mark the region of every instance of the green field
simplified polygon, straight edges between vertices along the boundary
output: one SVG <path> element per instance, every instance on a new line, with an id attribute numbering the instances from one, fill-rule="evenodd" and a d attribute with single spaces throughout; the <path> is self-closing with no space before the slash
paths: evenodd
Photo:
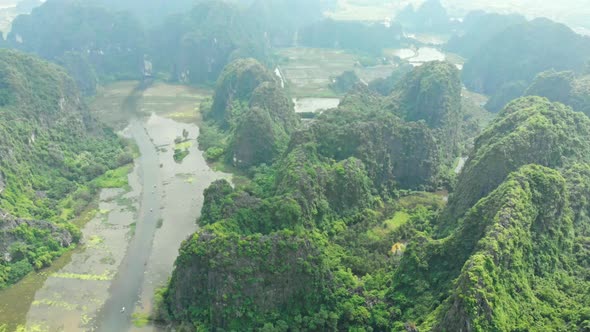
<path id="1" fill-rule="evenodd" d="M 331 49 L 307 48 L 299 48 L 289 48 L 279 49 L 277 53 L 280 59 L 280 68 L 285 78 L 288 87 L 291 93 L 294 98 L 307 97 L 337 97 L 336 93 L 332 91 L 329 87 L 331 79 L 339 75 L 348 70 L 354 70 L 361 79 L 367 82 L 379 77 L 385 77 L 389 75 L 393 69 L 395 65 L 381 65 L 370 67 L 362 67 L 358 62 L 360 56 L 347 51 Z"/>
<path id="2" fill-rule="evenodd" d="M 199 105 L 203 100 L 212 96 L 212 90 L 156 82 L 143 92 L 143 98 L 138 98 L 137 108 L 139 115 L 147 115 L 154 113 L 179 121 L 189 122 L 193 122 L 197 121 L 200 113 L 198 109 Z M 117 129 L 124 129 L 129 118 L 129 114 L 124 113 L 121 108 L 139 83 L 135 81 L 125 81 L 111 84 L 100 89 L 95 97 L 90 100 L 91 108 L 97 117 L 107 124 Z"/>
<path id="3" fill-rule="evenodd" d="M 186 122 L 193 122 L 197 121 L 200 115 L 199 106 L 203 100 L 211 97 L 213 93 L 211 90 L 178 85 L 168 84 L 157 82 L 144 92 L 139 106 L 141 113 L 148 114 L 155 113 L 177 121 Z"/>

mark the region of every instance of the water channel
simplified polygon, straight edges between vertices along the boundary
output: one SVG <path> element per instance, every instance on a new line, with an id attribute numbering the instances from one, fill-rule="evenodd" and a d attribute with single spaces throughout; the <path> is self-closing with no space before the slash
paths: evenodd
<path id="1" fill-rule="evenodd" d="M 136 108 L 142 96 L 136 92 L 123 103 L 121 111 L 130 114 L 129 125 L 122 131 L 122 135 L 135 140 L 142 155 L 135 160 L 134 168 L 129 174 L 129 187 L 124 189 L 105 189 L 101 191 L 96 215 L 83 228 L 83 244 L 65 255 L 49 268 L 32 274 L 16 285 L 0 293 L 0 319 L 10 332 L 21 326 L 33 331 L 158 331 L 158 327 L 148 326 L 140 328 L 133 325 L 133 317 L 146 316 L 151 312 L 155 288 L 164 285 L 170 276 L 180 243 L 197 229 L 196 222 L 203 203 L 203 192 L 215 179 L 226 178 L 230 179 L 230 175 L 214 171 L 209 167 L 195 143 L 200 131 L 196 124 L 178 122 L 152 113 L 149 117 L 137 116 Z M 182 135 L 183 129 L 189 132 L 189 154 L 180 164 L 174 161 L 174 139 Z"/>

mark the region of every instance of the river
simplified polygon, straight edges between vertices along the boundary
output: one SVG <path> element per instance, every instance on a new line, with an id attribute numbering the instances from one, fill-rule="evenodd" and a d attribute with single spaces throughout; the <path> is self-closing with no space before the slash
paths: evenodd
<path id="1" fill-rule="evenodd" d="M 165 284 L 170 276 L 181 242 L 197 229 L 196 222 L 203 203 L 203 191 L 214 180 L 231 176 L 210 169 L 196 143 L 200 130 L 195 124 L 179 122 L 153 113 L 148 116 L 137 116 L 137 109 L 144 97 L 136 91 L 120 105 L 122 111 L 132 117 L 122 134 L 135 141 L 141 153 L 129 175 L 129 187 L 124 189 L 103 189 L 100 194 L 98 212 L 83 228 L 83 245 L 68 253 L 47 270 L 32 274 L 0 295 L 0 321 L 6 321 L 10 332 L 18 326 L 26 326 L 27 330 L 44 331 L 126 331 L 130 330 L 157 331 L 155 326 L 133 326 L 134 317 L 146 317 L 151 311 L 155 289 Z M 174 162 L 174 139 L 182 135 L 183 129 L 189 132 L 189 155 L 180 163 Z M 150 95 L 157 95 L 157 91 L 151 91 Z"/>

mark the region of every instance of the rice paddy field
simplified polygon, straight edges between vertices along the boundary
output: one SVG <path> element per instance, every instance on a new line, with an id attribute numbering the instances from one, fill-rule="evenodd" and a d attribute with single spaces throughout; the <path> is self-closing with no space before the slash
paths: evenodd
<path id="1" fill-rule="evenodd" d="M 142 93 L 142 97 L 138 101 L 138 107 L 139 115 L 147 115 L 154 113 L 181 122 L 195 123 L 200 118 L 199 106 L 201 102 L 212 96 L 212 90 L 203 89 L 179 85 L 172 85 L 159 82 L 155 82 Z M 111 84 L 106 88 L 102 88 L 92 100 L 92 108 L 96 116 L 109 125 L 117 129 L 125 128 L 129 115 L 121 112 L 120 107 L 138 85 L 138 81 L 124 81 Z"/>
<path id="2" fill-rule="evenodd" d="M 359 62 L 359 55 L 344 50 L 296 47 L 294 48 L 284 48 L 277 51 L 280 61 L 280 71 L 293 98 L 333 98 L 338 96 L 329 86 L 333 79 L 348 70 L 353 70 L 361 80 L 367 83 L 375 79 L 387 77 L 396 66 L 392 58 L 397 57 L 407 60 L 412 64 L 416 66 L 428 61 L 439 60 L 448 60 L 460 67 L 464 60 L 455 55 L 443 53 L 436 48 L 430 47 L 395 49 L 384 50 L 383 57 L 388 60 L 384 64 L 366 67 L 361 66 Z"/>
<path id="3" fill-rule="evenodd" d="M 387 77 L 396 66 L 393 64 L 363 68 L 358 63 L 358 56 L 347 51 L 331 49 L 307 48 L 285 48 L 277 51 L 281 60 L 280 65 L 280 69 L 286 80 L 287 86 L 294 98 L 309 97 L 337 97 L 336 93 L 331 90 L 329 86 L 333 78 L 348 70 L 354 70 L 361 79 L 367 82 L 379 77 Z"/>
<path id="4" fill-rule="evenodd" d="M 194 123 L 199 120 L 200 114 L 199 108 L 201 103 L 207 99 L 212 97 L 214 91 L 207 89 L 190 87 L 179 85 L 173 85 L 161 83 L 155 83 L 143 93 L 143 97 L 140 103 L 140 109 L 142 113 L 147 114 L 155 113 L 161 116 L 180 122 Z"/>

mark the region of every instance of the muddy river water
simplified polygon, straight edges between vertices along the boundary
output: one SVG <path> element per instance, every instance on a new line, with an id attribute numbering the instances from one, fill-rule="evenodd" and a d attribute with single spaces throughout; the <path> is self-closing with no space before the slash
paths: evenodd
<path id="1" fill-rule="evenodd" d="M 203 201 L 203 192 L 214 180 L 231 176 L 210 169 L 196 143 L 199 132 L 197 125 L 178 122 L 155 114 L 145 117 L 135 117 L 121 133 L 137 142 L 141 154 L 129 176 L 129 187 L 124 189 L 105 189 L 101 191 L 98 212 L 83 228 L 83 244 L 55 262 L 51 268 L 30 275 L 18 284 L 0 293 L 0 320 L 10 332 L 19 327 L 26 327 L 26 331 L 156 331 L 160 329 L 149 325 L 137 328 L 132 320 L 147 316 L 151 312 L 155 289 L 165 284 L 170 276 L 180 243 L 197 229 L 196 223 Z M 183 129 L 189 132 L 189 154 L 180 164 L 174 161 L 174 139 L 182 135 Z"/>

